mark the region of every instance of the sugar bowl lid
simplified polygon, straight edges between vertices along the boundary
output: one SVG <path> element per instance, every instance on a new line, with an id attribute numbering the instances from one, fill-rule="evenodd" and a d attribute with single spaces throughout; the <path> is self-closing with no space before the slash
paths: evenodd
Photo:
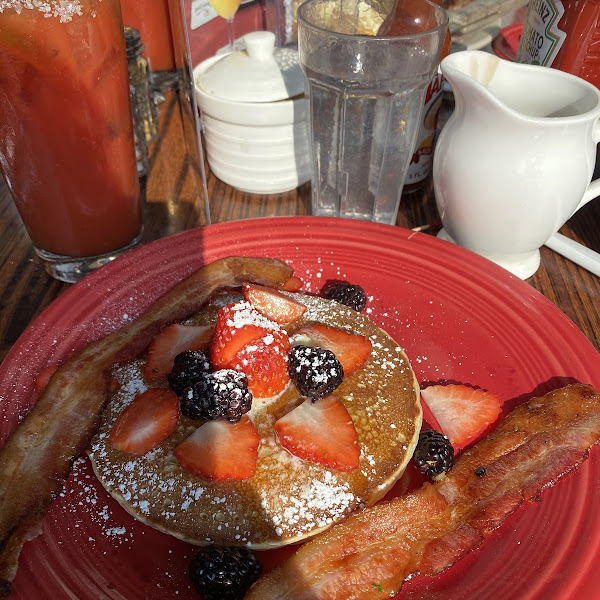
<path id="1" fill-rule="evenodd" d="M 300 95 L 304 93 L 305 79 L 300 66 L 297 51 L 290 48 L 275 48 L 275 35 L 268 31 L 257 31 L 244 35 L 245 50 L 232 52 L 216 62 L 201 75 L 198 82 L 201 89 L 209 95 L 231 101 L 260 103 L 284 100 Z"/>

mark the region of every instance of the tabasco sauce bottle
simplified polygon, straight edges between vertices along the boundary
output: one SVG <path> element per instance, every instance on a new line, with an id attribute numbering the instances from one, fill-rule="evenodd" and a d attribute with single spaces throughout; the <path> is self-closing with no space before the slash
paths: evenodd
<path id="1" fill-rule="evenodd" d="M 442 102 L 443 74 L 438 70 L 426 91 L 425 102 L 415 148 L 407 172 L 402 193 L 412 193 L 421 188 L 432 171 L 433 155 L 434 146 L 437 130 L 438 113 Z M 407 19 L 413 18 L 415 9 L 410 0 L 396 0 L 393 9 L 380 27 L 377 36 L 390 36 L 406 34 L 405 23 Z M 451 41 L 450 33 L 448 30 L 444 43 L 441 56 L 441 60 L 449 53 Z M 442 7 L 442 0 L 431 0 Z"/>
<path id="2" fill-rule="evenodd" d="M 517 62 L 553 67 L 580 76 L 600 89 L 600 0 L 531 0 L 529 6 L 517 55 Z"/>
<path id="3" fill-rule="evenodd" d="M 403 189 L 403 194 L 415 192 L 422 187 L 432 170 L 434 145 L 436 137 L 439 110 L 442 100 L 443 76 L 439 69 L 428 87 L 426 92 L 424 108 L 416 143 L 408 168 Z"/>

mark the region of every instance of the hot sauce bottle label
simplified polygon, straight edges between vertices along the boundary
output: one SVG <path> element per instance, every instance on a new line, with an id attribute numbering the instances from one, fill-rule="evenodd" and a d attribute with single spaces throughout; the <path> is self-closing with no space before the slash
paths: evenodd
<path id="1" fill-rule="evenodd" d="M 417 190 L 429 175 L 432 169 L 434 144 L 437 126 L 437 118 L 442 99 L 443 84 L 444 78 L 439 70 L 427 88 L 422 120 L 417 138 L 417 142 L 407 172 L 403 193 L 409 193 Z"/>
<path id="2" fill-rule="evenodd" d="M 563 4 L 560 0 L 531 0 L 528 10 L 516 58 L 516 62 L 547 66 L 551 66 L 566 38 L 566 33 L 557 27 L 565 11 Z"/>

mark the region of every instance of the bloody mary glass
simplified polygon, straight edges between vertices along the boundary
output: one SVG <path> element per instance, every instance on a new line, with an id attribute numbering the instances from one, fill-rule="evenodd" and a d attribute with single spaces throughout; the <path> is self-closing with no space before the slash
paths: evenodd
<path id="1" fill-rule="evenodd" d="M 133 134 L 127 65 L 119 0 L 73 0 L 69 2 L 4 0 L 0 4 L 0 167 L 30 237 L 48 272 L 57 279 L 73 282 L 93 269 L 111 260 L 137 243 L 142 235 L 141 205 Z"/>
<path id="2" fill-rule="evenodd" d="M 164 92 L 177 85 L 178 77 L 175 60 L 173 38 L 170 19 L 169 0 L 121 0 L 121 6 L 124 24 L 135 28 L 140 32 L 141 40 L 145 48 L 143 55 L 148 61 L 150 69 L 150 76 L 153 88 Z"/>

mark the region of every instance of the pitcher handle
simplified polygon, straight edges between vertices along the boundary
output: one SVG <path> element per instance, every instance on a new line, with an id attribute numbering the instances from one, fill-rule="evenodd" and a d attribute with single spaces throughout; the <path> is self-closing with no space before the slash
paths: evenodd
<path id="1" fill-rule="evenodd" d="M 574 212 L 578 210 L 583 206 L 600 195 L 600 178 L 599 178 L 592 181 L 587 188 L 581 201 Z M 600 118 L 598 118 L 593 126 L 592 134 L 592 138 L 596 145 L 600 142 Z"/>

